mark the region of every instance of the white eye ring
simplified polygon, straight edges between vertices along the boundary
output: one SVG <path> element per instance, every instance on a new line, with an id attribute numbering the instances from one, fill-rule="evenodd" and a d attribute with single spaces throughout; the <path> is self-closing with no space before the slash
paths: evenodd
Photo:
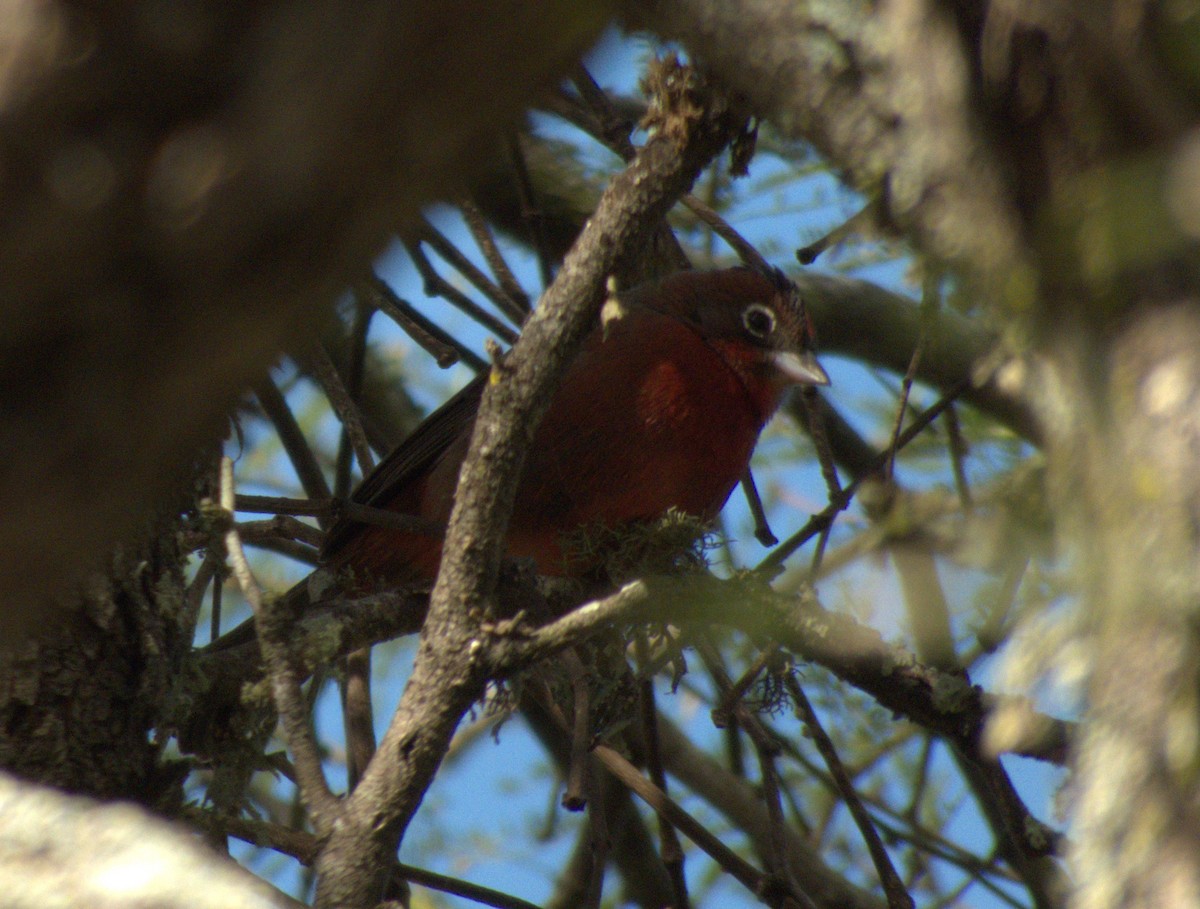
<path id="1" fill-rule="evenodd" d="M 773 311 L 763 304 L 753 303 L 745 308 L 742 313 L 743 326 L 749 334 L 756 338 L 765 339 L 773 332 L 776 326 L 776 317 Z"/>

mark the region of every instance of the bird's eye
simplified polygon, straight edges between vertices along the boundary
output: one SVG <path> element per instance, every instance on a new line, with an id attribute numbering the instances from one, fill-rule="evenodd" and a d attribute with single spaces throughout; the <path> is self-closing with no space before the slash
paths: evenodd
<path id="1" fill-rule="evenodd" d="M 761 304 L 755 303 L 746 307 L 742 314 L 743 324 L 748 333 L 754 337 L 761 339 L 767 338 L 775 328 L 776 321 L 775 314 L 767 307 Z"/>

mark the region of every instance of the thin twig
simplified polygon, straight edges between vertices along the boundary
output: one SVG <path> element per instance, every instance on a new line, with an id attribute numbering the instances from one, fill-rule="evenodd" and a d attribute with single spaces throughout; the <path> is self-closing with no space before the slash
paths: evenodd
<path id="1" fill-rule="evenodd" d="M 930 326 L 940 301 L 939 289 L 941 275 L 933 266 L 927 265 L 924 281 L 922 283 L 922 297 L 920 305 L 920 325 L 917 340 L 903 378 L 900 399 L 892 434 L 891 455 L 883 475 L 889 479 L 893 477 L 896 452 L 896 445 L 907 409 L 913 383 L 923 355 Z"/>
<path id="2" fill-rule="evenodd" d="M 536 204 L 534 189 L 518 134 L 512 134 L 507 141 L 508 156 L 514 173 L 522 217 L 530 227 L 532 245 L 537 255 L 541 284 L 547 288 L 551 285 L 553 278 L 552 256 L 549 250 L 546 234 L 543 214 Z"/>
<path id="3" fill-rule="evenodd" d="M 439 522 L 419 515 L 403 514 L 350 501 L 346 501 L 339 506 L 344 517 L 359 523 L 390 528 L 414 534 L 437 538 L 443 537 L 445 533 L 445 526 Z"/>
<path id="4" fill-rule="evenodd" d="M 528 311 L 528 300 L 524 313 L 517 303 L 510 298 L 506 290 L 493 281 L 440 232 L 428 219 L 423 219 L 419 231 L 419 240 L 427 244 L 445 261 L 454 268 L 481 293 L 485 296 L 514 324 L 519 326 Z M 468 226 L 480 245 L 485 245 L 491 238 L 486 229 L 486 222 L 481 222 L 484 232 L 481 240 L 468 222 Z M 493 257 L 503 261 L 492 239 Z M 465 206 L 460 203 L 460 209 L 466 222 Z"/>
<path id="5" fill-rule="evenodd" d="M 833 524 L 831 523 L 823 528 L 818 535 L 816 544 L 813 549 L 813 553 L 809 569 L 809 580 L 814 581 L 820 577 L 820 573 L 823 562 L 833 530 Z"/>
<path id="6" fill-rule="evenodd" d="M 299 541 L 312 547 L 319 549 L 324 542 L 324 534 L 319 530 L 289 515 L 276 513 L 272 518 L 266 520 L 238 523 L 238 529 L 243 541 L 248 544 L 255 544 L 269 538 L 277 538 Z"/>
<path id="7" fill-rule="evenodd" d="M 425 255 L 419 243 L 406 243 L 405 247 L 411 259 L 422 277 L 426 296 L 442 298 L 493 334 L 510 344 L 514 342 L 517 336 L 516 332 L 477 304 L 440 274 L 433 266 Z"/>
<path id="8" fill-rule="evenodd" d="M 965 512 L 969 513 L 973 510 L 974 504 L 970 486 L 966 473 L 965 460 L 969 452 L 969 446 L 962 432 L 958 417 L 957 408 L 952 406 L 944 413 L 943 424 L 947 434 L 948 446 L 956 490 Z"/>
<path id="9" fill-rule="evenodd" d="M 761 253 L 708 204 L 694 195 L 688 194 L 681 199 L 681 203 L 691 211 L 731 248 L 741 261 L 746 265 L 763 272 L 769 271 L 771 267 Z"/>
<path id="10" fill-rule="evenodd" d="M 808 729 L 865 841 L 880 879 L 891 909 L 913 909 L 914 901 L 897 873 L 869 814 L 863 805 L 830 738 L 825 731 L 794 674 L 785 673 L 784 680 L 800 718 Z"/>
<path id="11" fill-rule="evenodd" d="M 268 821 L 221 813 L 206 809 L 191 807 L 184 810 L 185 817 L 202 829 L 215 829 L 252 845 L 272 850 L 290 856 L 306 866 L 312 865 L 320 849 L 320 839 L 309 832 L 294 829 Z M 404 880 L 432 890 L 460 897 L 497 909 L 539 909 L 536 905 L 505 893 L 455 878 L 406 864 L 397 864 L 395 873 Z"/>
<path id="12" fill-rule="evenodd" d="M 218 580 L 213 584 L 210 611 L 210 641 L 215 641 L 220 637 L 220 633 L 222 615 L 223 593 L 225 576 L 223 571 Z"/>
<path id="13" fill-rule="evenodd" d="M 372 648 L 368 646 L 351 652 L 342 661 L 340 687 L 346 755 L 347 787 L 351 790 L 356 786 L 376 749 L 371 683 Z M 356 311 L 350 337 L 350 353 L 345 392 L 342 433 L 339 443 L 335 489 L 340 497 L 348 496 L 351 486 L 351 450 L 355 451 L 363 476 L 374 469 L 373 453 L 364 434 L 358 405 L 361 398 L 368 335 L 371 316 L 376 310 L 361 299 L 356 299 Z M 336 385 L 337 372 L 332 372 L 333 385 Z"/>
<path id="14" fill-rule="evenodd" d="M 825 418 L 826 411 L 825 400 L 816 388 L 806 387 L 799 390 L 799 396 L 805 419 L 805 427 L 813 443 L 830 500 L 835 502 L 842 494 L 842 486 L 838 475 L 837 464 L 831 445 Z M 819 533 L 809 569 L 809 579 L 817 579 L 834 526 L 830 521 Z"/>
<path id="15" fill-rule="evenodd" d="M 842 490 L 827 507 L 813 517 L 798 531 L 778 546 L 760 562 L 754 571 L 768 574 L 776 572 L 787 558 L 815 535 L 830 525 L 839 513 L 848 506 L 859 486 L 887 464 L 891 454 L 891 448 L 877 456 L 871 469 Z M 968 382 L 964 381 L 946 393 L 935 403 L 916 417 L 909 426 L 897 439 L 894 448 L 898 450 L 906 446 L 922 432 L 956 400 L 968 386 Z"/>
<path id="16" fill-rule="evenodd" d="M 371 691 L 371 668 L 372 648 L 363 647 L 345 656 L 341 689 L 344 728 L 346 744 L 346 756 L 348 788 L 352 790 L 357 784 L 376 750 L 376 741 Z"/>
<path id="17" fill-rule="evenodd" d="M 817 454 L 819 463 L 828 494 L 833 498 L 842 492 L 842 488 L 837 469 L 837 464 L 830 442 L 827 426 L 823 417 L 822 396 L 818 389 L 810 386 L 800 389 L 800 397 L 807 419 L 807 429 Z"/>
<path id="18" fill-rule="evenodd" d="M 485 361 L 419 312 L 409 303 L 398 296 L 383 280 L 373 274 L 369 279 L 356 285 L 356 293 L 362 295 L 393 321 L 419 346 L 432 356 L 440 368 L 446 368 L 461 360 L 478 374 L 488 368 Z"/>
<path id="19" fill-rule="evenodd" d="M 633 125 L 618 112 L 606 93 L 599 87 L 586 69 L 580 66 L 574 80 L 582 95 L 578 98 L 562 93 L 550 97 L 549 108 L 607 147 L 627 162 L 635 157 L 637 149 L 628 139 Z M 670 270 L 687 270 L 692 267 L 690 260 L 667 223 L 664 221 L 657 225 L 655 235 L 647 242 L 658 245 Z"/>
<path id="20" fill-rule="evenodd" d="M 741 479 L 740 483 L 746 498 L 754 523 L 754 534 L 759 543 L 765 546 L 773 546 L 779 542 L 771 530 L 768 521 L 762 501 L 755 483 L 751 469 L 748 466 Z"/>
<path id="21" fill-rule="evenodd" d="M 185 634 L 194 635 L 204 595 L 210 585 L 216 577 L 219 585 L 222 560 L 211 550 L 204 559 L 186 590 L 184 601 L 184 609 L 180 617 L 180 626 Z"/>
<path id="22" fill-rule="evenodd" d="M 324 345 L 319 344 L 309 353 L 308 360 L 316 377 L 349 437 L 361 470 L 364 475 L 371 471 L 375 464 L 374 454 L 367 439 L 359 411 L 337 371 L 336 367 Z"/>
<path id="23" fill-rule="evenodd" d="M 444 536 L 445 526 L 439 522 L 417 515 L 404 514 L 361 504 L 356 502 L 331 498 L 318 498 L 313 500 L 249 495 L 237 495 L 236 500 L 237 510 L 241 512 L 312 516 L 325 523 L 340 517 L 364 524 L 383 527 L 436 538 Z"/>
<path id="24" fill-rule="evenodd" d="M 609 771 L 657 813 L 667 818 L 675 828 L 684 833 L 725 871 L 745 886 L 750 892 L 761 896 L 770 906 L 782 906 L 782 896 L 766 892 L 766 876 L 743 859 L 645 777 L 626 759 L 608 745 L 598 745 L 594 753 Z"/>
<path id="25" fill-rule="evenodd" d="M 773 643 L 760 652 L 753 663 L 746 670 L 736 682 L 728 682 L 722 687 L 721 698 L 711 712 L 714 725 L 722 729 L 732 721 L 732 714 L 738 704 L 768 665 L 778 654 L 781 649 L 779 643 Z M 719 669 L 723 678 L 725 677 L 724 666 L 718 661 L 714 661 L 714 669 Z M 708 654 L 706 660 L 717 655 L 715 646 Z"/>
<path id="26" fill-rule="evenodd" d="M 783 810 L 780 792 L 780 780 L 776 762 L 778 755 L 778 745 L 769 736 L 765 729 L 759 726 L 760 735 L 748 731 L 758 757 L 763 799 L 767 809 L 771 846 L 776 875 L 783 877 L 787 882 L 791 897 L 805 909 L 817 909 L 815 901 L 801 889 L 787 861 L 786 821 Z M 749 713 L 742 704 L 740 710 Z"/>
<path id="27" fill-rule="evenodd" d="M 471 199 L 463 199 L 460 204 L 464 219 L 483 255 L 513 309 L 511 314 L 517 324 L 521 324 L 531 310 L 530 298 L 508 265 L 496 242 L 494 235 L 481 209 Z"/>
<path id="28" fill-rule="evenodd" d="M 626 161 L 632 160 L 636 150 L 629 138 L 634 124 L 618 112 L 605 91 L 596 82 L 585 66 L 579 64 L 571 78 L 587 108 L 595 119 L 594 126 L 584 127 L 585 131 L 599 139 Z"/>
<path id="29" fill-rule="evenodd" d="M 590 787 L 589 776 L 589 753 L 591 741 L 591 708 L 587 672 L 578 655 L 572 650 L 567 650 L 561 655 L 571 684 L 573 697 L 573 708 L 570 737 L 570 747 L 565 789 L 562 799 L 562 806 L 570 811 L 582 811 L 586 806 Z"/>
<path id="30" fill-rule="evenodd" d="M 782 808 L 776 760 L 780 751 L 779 741 L 765 727 L 760 719 L 750 711 L 740 699 L 731 697 L 733 686 L 719 658 L 717 648 L 703 635 L 697 642 L 697 649 L 722 696 L 722 702 L 727 704 L 738 725 L 746 731 L 758 757 L 762 784 L 762 792 L 768 815 L 770 854 L 767 861 L 773 873 L 783 882 L 791 897 L 807 909 L 816 909 L 814 901 L 802 889 L 792 872 L 788 856 L 786 824 Z"/>
<path id="31" fill-rule="evenodd" d="M 282 444 L 291 461 L 306 495 L 314 499 L 331 497 L 331 490 L 319 465 L 292 411 L 281 392 L 270 377 L 265 377 L 255 387 L 255 393 L 262 407 L 274 426 Z"/>
<path id="32" fill-rule="evenodd" d="M 302 499 L 283 497 L 248 495 L 238 493 L 235 498 L 237 512 L 319 517 L 330 518 L 336 499 L 319 497 Z"/>
<path id="33" fill-rule="evenodd" d="M 796 250 L 796 258 L 802 265 L 810 265 L 819 255 L 832 246 L 856 234 L 874 232 L 875 223 L 882 209 L 876 202 L 868 202 L 863 208 L 839 225 L 817 240 Z"/>
<path id="34" fill-rule="evenodd" d="M 556 112 L 568 115 L 569 120 L 585 132 L 602 142 L 611 150 L 627 161 L 633 157 L 635 149 L 629 139 L 632 124 L 618 112 L 605 91 L 599 86 L 584 66 L 578 66 L 572 80 L 588 110 L 580 108 L 577 100 L 569 97 L 559 96 L 567 105 L 556 105 Z M 761 271 L 769 271 L 771 266 L 752 244 L 743 237 L 709 204 L 692 193 L 687 193 L 679 201 L 716 234 L 724 240 L 744 264 Z"/>
<path id="35" fill-rule="evenodd" d="M 405 881 L 440 892 L 465 898 L 481 905 L 489 906 L 495 909 L 540 909 L 537 905 L 510 894 L 427 870 L 401 863 L 397 867 L 396 874 Z"/>
<path id="36" fill-rule="evenodd" d="M 331 791 L 325 778 L 319 749 L 313 731 L 297 673 L 292 666 L 287 643 L 288 617 L 273 608 L 274 602 L 263 595 L 246 559 L 238 531 L 232 520 L 225 536 L 225 544 L 234 577 L 253 611 L 256 630 L 270 679 L 275 702 L 289 747 L 294 755 L 298 786 L 317 830 L 323 834 L 329 831 L 340 812 L 340 803 Z M 232 459 L 223 456 L 220 463 L 220 505 L 232 519 L 235 502 Z"/>
<path id="37" fill-rule="evenodd" d="M 307 566 L 317 567 L 319 563 L 319 550 L 304 543 L 276 536 L 264 536 L 254 541 L 245 540 L 245 544 L 261 550 L 281 555 Z"/>
<path id="38" fill-rule="evenodd" d="M 652 677 L 646 677 L 639 682 L 638 701 L 641 726 L 646 747 L 646 765 L 651 780 L 665 795 L 668 791 L 666 775 L 663 764 L 658 726 L 658 713 L 655 701 Z M 675 909 L 687 909 L 690 905 L 684 868 L 684 854 L 674 827 L 666 817 L 659 815 L 659 828 L 661 857 L 671 879 Z M 646 664 L 646 643 L 644 637 L 639 635 L 637 643 L 640 664 Z"/>
<path id="39" fill-rule="evenodd" d="M 581 909 L 599 909 L 602 904 L 603 892 L 611 841 L 605 801 L 600 792 L 594 769 L 589 767 L 588 780 L 588 834 L 591 851 L 591 864 L 585 904 Z M 590 765 L 591 761 L 590 755 L 588 759 Z"/>
<path id="40" fill-rule="evenodd" d="M 361 404 L 362 392 L 366 363 L 368 337 L 372 318 L 378 310 L 367 301 L 355 294 L 354 318 L 350 327 L 348 342 L 348 361 L 345 371 L 347 393 L 356 406 Z M 343 427 L 338 448 L 334 484 L 334 495 L 344 499 L 350 494 L 352 486 L 352 460 L 353 442 L 347 429 Z M 358 414 L 369 443 L 371 436 L 366 431 L 366 422 L 359 408 Z M 373 444 L 367 444 L 369 449 L 380 450 Z M 367 472 L 363 466 L 363 474 Z"/>
<path id="41" fill-rule="evenodd" d="M 888 447 L 889 456 L 884 467 L 884 477 L 890 480 L 893 476 L 898 444 L 904 421 L 904 417 L 908 409 L 913 380 L 920 362 L 923 346 L 923 339 L 914 350 L 911 357 L 901 384 L 900 396 L 892 429 L 890 443 Z"/>

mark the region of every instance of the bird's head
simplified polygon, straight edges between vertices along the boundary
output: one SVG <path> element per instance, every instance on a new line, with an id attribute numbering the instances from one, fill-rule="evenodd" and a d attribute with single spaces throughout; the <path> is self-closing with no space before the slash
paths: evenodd
<path id="1" fill-rule="evenodd" d="M 796 286 L 778 269 L 767 273 L 747 268 L 733 268 L 724 270 L 680 272 L 650 286 L 642 302 L 649 307 L 688 321 L 741 378 L 766 418 L 775 410 L 785 390 L 792 385 L 828 385 L 830 380 L 813 352 L 814 330 Z"/>

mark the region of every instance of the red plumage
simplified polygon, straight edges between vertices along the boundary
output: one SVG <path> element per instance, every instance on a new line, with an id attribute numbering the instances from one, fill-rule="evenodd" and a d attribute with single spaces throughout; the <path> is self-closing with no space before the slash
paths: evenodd
<path id="1" fill-rule="evenodd" d="M 778 273 L 766 275 L 743 268 L 712 272 L 684 272 L 621 294 L 623 315 L 589 334 L 563 379 L 534 438 L 518 490 L 508 536 L 509 555 L 534 559 L 541 574 L 574 574 L 592 566 L 566 563 L 562 538 L 581 526 L 618 526 L 656 519 L 672 507 L 706 521 L 714 519 L 747 467 L 759 433 L 792 383 L 825 384 L 828 380 L 811 353 L 812 329 L 793 286 Z M 354 500 L 445 524 L 481 394 L 482 380 L 476 380 L 431 416 L 363 481 Z M 353 572 L 354 586 L 430 580 L 436 572 L 442 540 L 387 528 L 344 522 L 332 528 L 324 555 L 329 568 Z"/>

